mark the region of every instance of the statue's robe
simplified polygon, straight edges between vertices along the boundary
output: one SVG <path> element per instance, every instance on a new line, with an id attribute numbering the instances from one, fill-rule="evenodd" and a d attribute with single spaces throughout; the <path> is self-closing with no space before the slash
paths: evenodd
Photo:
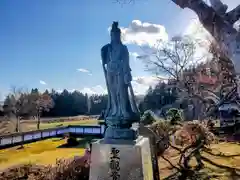
<path id="1" fill-rule="evenodd" d="M 105 118 L 108 117 L 114 117 L 112 116 L 119 117 L 125 119 L 131 118 L 132 114 L 134 114 L 132 109 L 129 95 L 128 91 L 128 87 L 131 80 L 131 70 L 129 64 L 129 54 L 128 50 L 126 46 L 121 44 L 119 47 L 118 52 L 114 54 L 113 53 L 111 57 L 112 48 L 111 44 L 107 44 L 101 48 L 101 54 L 105 77 L 108 90 L 108 106 L 105 114 Z M 128 84 L 126 81 L 126 77 L 130 78 Z"/>

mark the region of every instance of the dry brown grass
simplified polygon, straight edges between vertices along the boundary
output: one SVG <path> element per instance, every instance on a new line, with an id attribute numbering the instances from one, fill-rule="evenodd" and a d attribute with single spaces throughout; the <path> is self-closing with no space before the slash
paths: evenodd
<path id="1" fill-rule="evenodd" d="M 89 178 L 89 164 L 81 159 L 82 158 L 74 158 L 76 159 L 71 159 L 61 160 L 57 161 L 55 165 L 49 166 L 34 165 L 32 164 L 20 165 L 10 168 L 6 169 L 4 172 L 0 173 L 0 180 L 15 180 L 19 179 L 24 180 L 80 180 L 78 179 L 84 180 L 88 180 Z"/>
<path id="2" fill-rule="evenodd" d="M 7 169 L 4 174 L 0 174 L 0 180 L 15 180 L 17 176 L 19 179 L 28 180 L 61 180 L 70 179 L 74 180 L 78 178 L 78 179 L 85 180 L 84 178 L 88 178 L 89 172 L 89 167 L 83 163 L 81 158 L 73 159 L 75 158 L 67 158 L 69 159 L 57 161 L 57 163 L 50 163 L 53 164 L 48 166 L 38 165 L 32 165 L 25 162 L 25 165 L 20 165 Z M 232 143 L 222 142 L 224 143 L 215 144 L 210 146 L 211 152 L 209 153 L 203 152 L 202 155 L 210 160 L 218 166 L 216 166 L 211 164 L 205 161 L 204 162 L 205 167 L 198 173 L 206 176 L 206 177 L 210 176 L 212 177 L 207 179 L 218 180 L 227 180 L 231 179 L 235 180 L 240 179 L 240 177 L 233 177 L 233 173 L 228 169 L 235 168 L 240 168 L 240 145 L 236 143 Z M 173 174 L 177 171 L 172 168 L 166 161 L 159 157 L 159 161 L 160 175 L 162 180 Z M 165 157 L 172 162 L 176 166 L 179 159 L 179 155 L 178 152 L 170 148 L 164 153 L 164 157 Z M 53 152 L 50 156 L 46 154 L 42 157 L 48 158 L 54 154 L 57 154 L 57 151 L 53 151 Z M 190 165 L 195 166 L 196 162 L 192 160 Z M 65 157 L 65 155 L 61 155 L 61 157 Z M 35 156 L 31 156 L 32 158 Z"/>
<path id="3" fill-rule="evenodd" d="M 94 125 L 98 124 L 98 120 L 96 119 L 94 119 L 88 116 L 79 116 L 75 117 L 71 117 L 55 118 L 47 118 L 41 120 L 40 129 L 44 129 L 53 128 L 61 126 L 76 125 Z M 0 122 L 0 135 L 9 134 L 9 133 L 13 133 L 15 132 L 16 122 L 14 119 L 10 120 L 6 118 L 1 117 Z M 20 131 L 22 132 L 26 132 L 30 131 L 37 130 L 37 120 L 36 120 L 30 119 L 32 120 L 21 120 L 20 123 Z"/>

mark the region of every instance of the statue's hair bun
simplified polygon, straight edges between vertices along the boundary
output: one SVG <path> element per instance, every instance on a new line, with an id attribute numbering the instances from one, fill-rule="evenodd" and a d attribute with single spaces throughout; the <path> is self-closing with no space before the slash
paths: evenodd
<path id="1" fill-rule="evenodd" d="M 113 29 L 118 28 L 118 22 L 114 21 L 112 25 L 112 27 Z"/>
<path id="2" fill-rule="evenodd" d="M 120 28 L 119 30 L 118 25 L 119 23 L 116 21 L 114 21 L 112 25 L 112 27 L 111 31 L 114 32 L 120 32 Z"/>

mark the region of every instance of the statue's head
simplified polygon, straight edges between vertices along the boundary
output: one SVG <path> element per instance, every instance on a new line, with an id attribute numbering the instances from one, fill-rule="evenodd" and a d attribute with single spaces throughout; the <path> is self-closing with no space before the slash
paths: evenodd
<path id="1" fill-rule="evenodd" d="M 121 31 L 119 27 L 118 29 L 118 22 L 113 22 L 111 32 L 111 42 L 120 42 L 121 40 Z"/>

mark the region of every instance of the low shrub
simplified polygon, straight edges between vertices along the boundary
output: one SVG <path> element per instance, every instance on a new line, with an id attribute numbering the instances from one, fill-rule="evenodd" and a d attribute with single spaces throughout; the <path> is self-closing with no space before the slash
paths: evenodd
<path id="1" fill-rule="evenodd" d="M 66 147 L 67 146 L 69 147 L 76 146 L 80 143 L 77 141 L 77 138 L 73 136 L 69 133 L 65 133 L 67 134 L 64 134 L 64 138 L 67 139 Z"/>
<path id="2" fill-rule="evenodd" d="M 167 117 L 170 121 L 172 125 L 176 125 L 182 122 L 183 118 L 182 115 L 182 111 L 178 109 L 174 108 L 172 108 L 168 110 L 167 113 Z"/>
<path id="3" fill-rule="evenodd" d="M 149 125 L 154 123 L 155 121 L 156 123 L 156 118 L 154 117 L 154 113 L 150 110 L 146 110 L 148 111 L 145 111 L 143 115 L 141 117 L 141 123 L 144 125 Z"/>
<path id="4" fill-rule="evenodd" d="M 79 143 L 76 138 L 77 137 L 74 137 L 70 136 L 67 140 L 67 145 L 70 146 L 77 146 Z"/>
<path id="5" fill-rule="evenodd" d="M 160 120 L 156 122 L 149 126 L 149 129 L 154 132 L 155 136 L 156 136 L 155 141 L 157 141 L 153 144 L 155 144 L 155 152 L 156 152 L 158 156 L 164 153 L 165 150 L 168 149 L 169 145 L 169 137 L 170 125 L 168 121 L 162 120 Z"/>
<path id="6" fill-rule="evenodd" d="M 78 179 L 84 180 L 88 180 L 89 178 L 89 162 L 84 160 L 84 162 L 82 158 L 73 158 L 75 159 L 63 160 L 57 160 L 56 165 L 52 166 L 44 166 L 28 164 L 26 165 L 21 165 L 6 169 L 5 171 L 0 173 L 0 180 L 15 180 L 19 179 L 24 180 L 80 180 Z"/>

